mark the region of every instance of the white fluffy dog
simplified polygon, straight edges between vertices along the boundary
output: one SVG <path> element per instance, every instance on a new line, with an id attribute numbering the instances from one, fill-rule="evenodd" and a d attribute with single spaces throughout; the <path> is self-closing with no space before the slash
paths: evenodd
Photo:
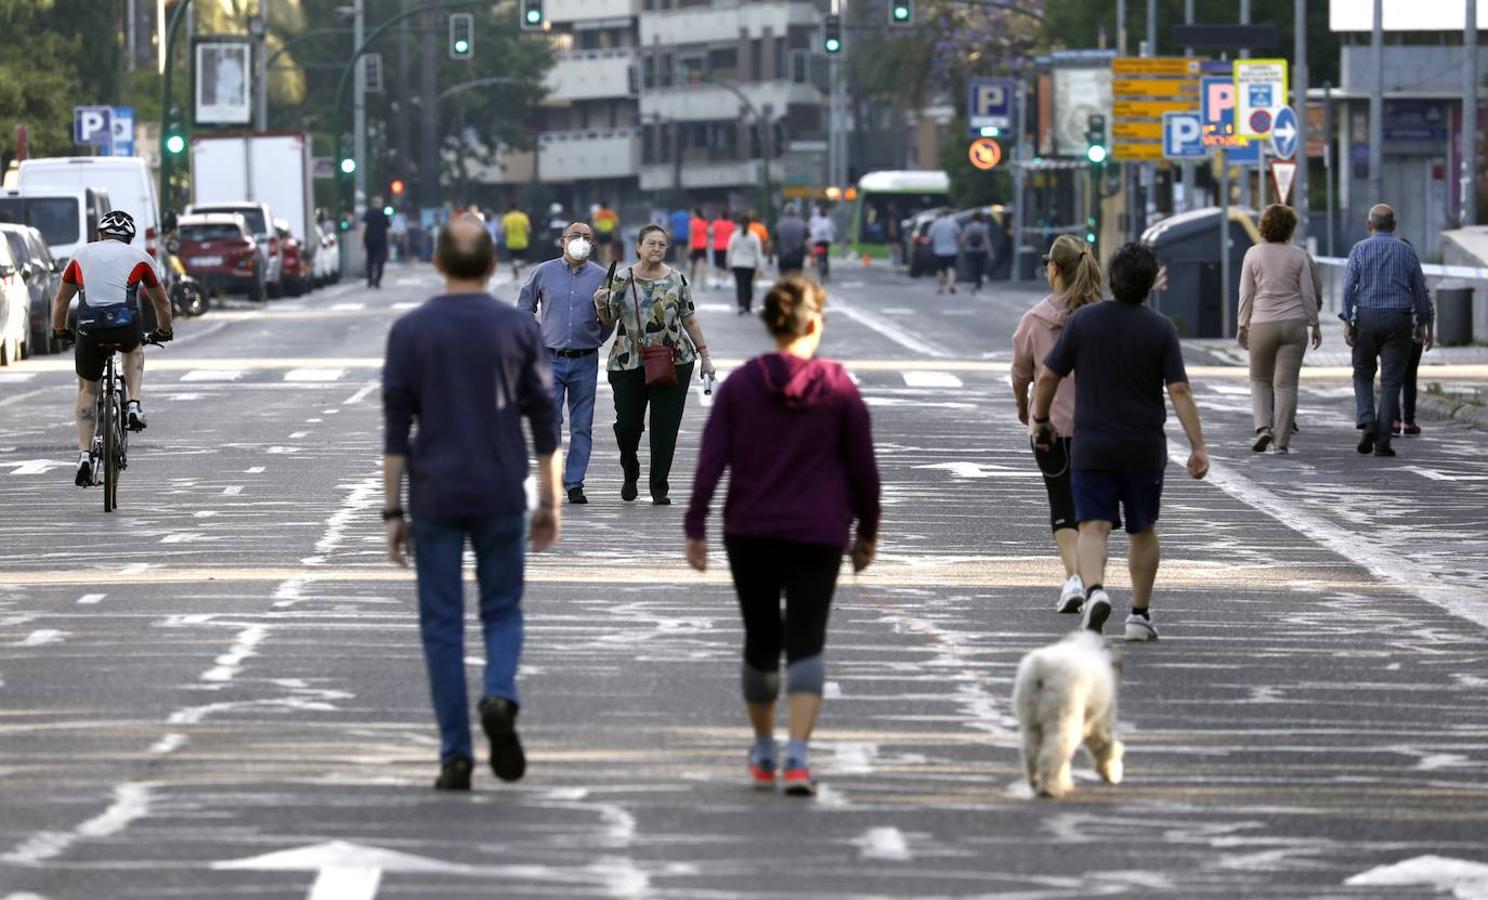
<path id="1" fill-rule="evenodd" d="M 1027 653 L 1019 664 L 1012 698 L 1022 734 L 1023 757 L 1030 786 L 1041 796 L 1061 797 L 1074 789 L 1070 768 L 1072 757 L 1082 743 L 1086 747 L 1100 776 L 1110 784 L 1120 783 L 1123 772 L 1123 746 L 1115 735 L 1118 666 L 1100 636 L 1082 629 L 1051 645 Z"/>

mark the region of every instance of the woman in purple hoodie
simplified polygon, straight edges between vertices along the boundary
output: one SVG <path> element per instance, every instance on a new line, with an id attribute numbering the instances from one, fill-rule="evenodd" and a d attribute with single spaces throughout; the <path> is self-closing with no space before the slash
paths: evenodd
<path id="1" fill-rule="evenodd" d="M 685 521 L 687 562 L 700 572 L 707 566 L 706 520 L 713 495 L 725 468 L 731 471 L 724 511 L 724 542 L 746 629 L 741 687 L 755 735 L 748 768 L 755 787 L 772 788 L 776 784 L 775 705 L 780 686 L 780 655 L 786 653 L 789 737 L 782 774 L 786 794 L 808 797 L 816 793 L 807 758 L 808 741 L 821 706 L 824 677 L 823 651 L 830 604 L 854 519 L 858 529 L 850 551 L 855 572 L 865 569 L 874 559 L 880 514 L 880 487 L 867 408 L 841 364 L 813 358 L 822 339 L 826 293 L 818 283 L 801 277 L 778 280 L 765 298 L 762 317 L 779 350 L 747 361 L 720 386 L 703 437 L 692 497 Z"/>

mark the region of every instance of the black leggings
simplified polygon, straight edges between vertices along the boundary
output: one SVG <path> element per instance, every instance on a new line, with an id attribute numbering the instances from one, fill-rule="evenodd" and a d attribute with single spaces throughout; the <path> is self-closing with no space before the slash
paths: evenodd
<path id="1" fill-rule="evenodd" d="M 843 548 L 826 545 L 796 543 L 777 539 L 725 535 L 724 541 L 745 627 L 744 661 L 750 667 L 761 672 L 778 672 L 783 649 L 788 664 L 818 656 L 823 652 L 830 606 L 843 556 Z M 785 597 L 785 612 L 782 620 L 780 605 L 782 592 Z"/>
<path id="2" fill-rule="evenodd" d="M 738 308 L 747 312 L 751 309 L 753 293 L 753 282 L 755 274 L 755 269 L 734 267 L 732 271 L 734 275 Z"/>
<path id="3" fill-rule="evenodd" d="M 1045 485 L 1050 507 L 1050 521 L 1052 530 L 1057 532 L 1062 529 L 1077 529 L 1078 525 L 1071 481 L 1070 463 L 1071 437 L 1058 437 L 1054 448 L 1047 454 L 1035 453 Z"/>

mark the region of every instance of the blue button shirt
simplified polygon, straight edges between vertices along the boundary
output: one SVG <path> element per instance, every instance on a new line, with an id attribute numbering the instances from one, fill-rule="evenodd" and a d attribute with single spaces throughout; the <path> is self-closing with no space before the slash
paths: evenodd
<path id="1" fill-rule="evenodd" d="M 603 286 L 606 270 L 588 260 L 575 268 L 561 257 L 536 266 L 519 292 L 517 307 L 539 318 L 543 338 L 547 348 L 561 350 L 590 350 L 598 348 L 608 337 L 613 326 L 606 328 L 600 323 L 593 301 L 593 294 Z"/>
<path id="2" fill-rule="evenodd" d="M 1378 231 L 1351 247 L 1347 262 L 1343 290 L 1343 310 L 1339 317 L 1347 322 L 1354 323 L 1359 309 L 1414 311 L 1417 325 L 1426 325 L 1433 320 L 1432 305 L 1418 256 L 1410 245 L 1394 236 L 1392 232 Z"/>

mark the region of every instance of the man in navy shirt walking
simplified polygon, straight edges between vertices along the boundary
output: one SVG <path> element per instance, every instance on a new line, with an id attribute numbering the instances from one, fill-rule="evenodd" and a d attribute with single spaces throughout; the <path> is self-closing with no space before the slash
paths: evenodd
<path id="1" fill-rule="evenodd" d="M 562 257 L 537 265 L 519 292 L 517 307 L 538 317 L 544 344 L 550 359 L 554 385 L 555 427 L 561 434 L 565 394 L 570 416 L 570 440 L 562 483 L 571 504 L 587 504 L 583 488 L 592 449 L 592 431 L 598 374 L 598 347 L 607 339 L 614 324 L 607 328 L 598 319 L 592 297 L 604 284 L 606 271 L 589 261 L 593 246 L 593 229 L 585 222 L 572 222 L 567 225 L 560 239 Z"/>
<path id="2" fill-rule="evenodd" d="M 494 774 L 507 782 L 522 778 L 526 760 L 514 726 L 518 708 L 516 675 L 523 638 L 522 596 L 528 455 L 520 420 L 528 418 L 538 462 L 539 502 L 529 524 L 533 550 L 547 549 L 558 537 L 556 429 L 548 355 L 532 316 L 495 300 L 484 288 L 496 265 L 491 236 L 477 219 L 462 216 L 445 225 L 438 234 L 434 262 L 446 281 L 445 291 L 397 321 L 390 332 L 383 378 L 385 421 L 384 487 L 387 549 L 392 562 L 406 567 L 411 538 L 416 565 L 421 635 L 441 742 L 441 772 L 434 787 L 447 790 L 469 790 L 473 766 L 463 644 L 462 554 L 467 537 L 475 550 L 486 663 L 480 713 Z M 401 497 L 405 473 L 409 482 L 409 511 L 405 514 Z"/>
<path id="3" fill-rule="evenodd" d="M 1109 597 L 1102 585 L 1110 531 L 1124 522 L 1130 541 L 1129 566 L 1133 588 L 1132 611 L 1125 623 L 1126 640 L 1154 640 L 1159 635 L 1150 618 L 1149 603 L 1161 556 L 1156 529 L 1167 457 L 1163 384 L 1192 447 L 1186 470 L 1194 478 L 1204 478 L 1209 465 L 1199 419 L 1185 371 L 1177 330 L 1169 319 L 1142 305 L 1157 278 L 1160 264 L 1150 247 L 1132 242 L 1120 247 L 1111 259 L 1109 281 L 1115 300 L 1085 305 L 1070 316 L 1045 361 L 1046 370 L 1038 379 L 1031 425 L 1037 449 L 1052 451 L 1055 435 L 1049 412 L 1060 379 L 1076 372 L 1075 426 L 1070 454 L 1071 484 L 1079 526 L 1078 569 L 1087 591 L 1082 611 L 1082 626 L 1099 634 L 1112 609 Z"/>

